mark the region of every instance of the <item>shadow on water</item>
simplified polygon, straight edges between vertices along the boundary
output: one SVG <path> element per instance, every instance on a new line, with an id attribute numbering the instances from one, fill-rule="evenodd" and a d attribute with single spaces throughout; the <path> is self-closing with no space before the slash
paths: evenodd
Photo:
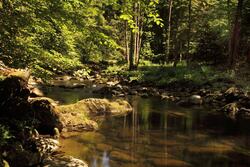
<path id="1" fill-rule="evenodd" d="M 126 98 L 133 106 L 134 112 L 126 116 L 113 118 L 109 117 L 101 123 L 100 130 L 96 132 L 68 133 L 63 140 L 61 138 L 62 149 L 65 153 L 87 161 L 90 167 L 184 167 L 250 167 L 250 138 L 248 133 L 242 131 L 243 127 L 237 127 L 232 121 L 228 120 L 223 116 L 216 115 L 211 109 L 202 107 L 184 108 L 161 100 L 157 98 L 143 98 L 136 96 L 131 96 Z M 62 103 L 71 103 L 83 98 L 92 97 L 102 97 L 99 95 L 87 94 L 82 90 L 75 90 L 55 89 L 46 94 L 58 100 Z"/>

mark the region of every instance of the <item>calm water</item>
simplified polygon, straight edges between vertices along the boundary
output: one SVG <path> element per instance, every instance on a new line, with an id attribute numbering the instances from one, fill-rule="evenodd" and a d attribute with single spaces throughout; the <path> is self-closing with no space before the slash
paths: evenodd
<path id="1" fill-rule="evenodd" d="M 250 138 L 246 133 L 240 132 L 240 128 L 236 128 L 232 125 L 228 126 L 228 121 L 208 117 L 210 110 L 206 108 L 199 107 L 193 108 L 185 108 L 170 104 L 157 98 L 142 98 L 134 96 L 128 98 L 134 109 L 132 114 L 122 117 L 118 117 L 108 118 L 101 123 L 100 130 L 96 132 L 68 133 L 61 139 L 62 149 L 65 153 L 87 161 L 90 167 L 184 167 L 188 166 L 199 167 L 250 167 Z M 93 97 L 91 93 L 90 89 L 68 90 L 56 88 L 50 88 L 45 91 L 47 95 L 63 103 L 72 103 L 82 98 Z M 89 94 L 83 94 L 86 90 L 90 91 Z M 101 97 L 98 94 L 94 97 Z"/>

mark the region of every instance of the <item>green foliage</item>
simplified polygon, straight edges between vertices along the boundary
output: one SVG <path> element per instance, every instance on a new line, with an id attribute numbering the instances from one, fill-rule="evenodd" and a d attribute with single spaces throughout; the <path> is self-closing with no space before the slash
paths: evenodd
<path id="1" fill-rule="evenodd" d="M 0 2 L 0 59 L 12 67 L 23 68 L 27 67 L 31 68 L 34 74 L 39 77 L 48 78 L 56 74 L 72 73 L 85 67 L 81 64 L 86 64 L 90 62 L 99 63 L 113 59 L 125 62 L 128 51 L 127 47 L 130 46 L 130 35 L 134 33 L 139 33 L 138 49 L 140 52 L 140 61 L 144 63 L 148 61 L 158 64 L 160 64 L 166 61 L 166 46 L 168 26 L 168 4 L 166 0 L 123 0 L 83 1 L 79 0 L 63 1 L 56 1 L 50 0 L 44 1 L 34 0 L 30 1 L 24 0 L 5 0 Z M 203 62 L 222 63 L 228 54 L 228 45 L 235 11 L 237 4 L 237 0 L 228 1 L 224 0 L 219 1 L 215 0 L 191 0 L 191 10 L 189 11 L 189 1 L 175 0 L 173 3 L 171 23 L 171 33 L 169 62 L 184 59 L 188 59 L 197 60 Z M 249 49 L 250 37 L 249 24 L 250 2 L 245 2 L 242 14 L 242 47 L 244 47 L 241 54 L 246 54 Z M 85 76 L 84 71 L 78 74 Z"/>
<path id="2" fill-rule="evenodd" d="M 119 74 L 119 75 L 129 79 L 130 81 L 135 80 L 139 82 L 140 83 L 145 83 L 152 84 L 158 86 L 162 86 L 171 85 L 171 83 L 182 81 L 191 81 L 199 85 L 203 84 L 209 81 L 213 81 L 219 78 L 230 79 L 234 78 L 233 77 L 232 72 L 228 71 L 224 72 L 216 70 L 213 67 L 201 64 L 196 66 L 193 65 L 188 67 L 186 62 L 181 62 L 177 64 L 177 67 L 172 67 L 172 64 L 167 64 L 163 66 L 161 66 L 157 64 L 153 64 L 148 61 L 144 61 L 143 65 L 139 66 L 138 70 L 134 71 L 127 71 L 121 70 L 121 68 L 116 67 L 117 71 L 115 73 L 113 70 L 113 74 Z"/>
<path id="3" fill-rule="evenodd" d="M 126 71 L 127 67 L 124 65 L 120 66 L 122 65 L 113 64 L 115 65 L 109 66 L 108 65 L 107 69 L 103 70 L 103 73 L 109 75 L 116 75 L 121 73 L 125 71 Z"/>
<path id="4" fill-rule="evenodd" d="M 5 126 L 1 125 L 0 126 L 0 146 L 1 146 L 5 145 L 8 141 L 8 140 L 12 138 L 12 136 L 11 136 L 9 131 Z"/>
<path id="5" fill-rule="evenodd" d="M 197 47 L 194 59 L 197 60 L 215 64 L 223 63 L 226 58 L 226 54 L 227 52 L 225 49 L 228 44 L 227 40 L 222 38 L 220 33 L 219 32 L 207 30 L 206 32 L 201 33 L 199 43 Z"/>
<path id="6" fill-rule="evenodd" d="M 116 51 L 121 48 L 116 42 L 112 27 L 105 24 L 107 23 L 103 15 L 103 6 L 105 3 L 109 4 L 109 2 L 79 1 L 81 0 L 67 1 L 40 1 L 36 0 L 32 1 L 8 0 L 1 3 L 0 14 L 1 15 L 0 22 L 0 55 L 2 60 L 7 64 L 11 66 L 20 68 L 28 67 L 32 68 L 35 75 L 46 78 L 55 74 L 68 73 L 72 73 L 73 71 L 82 67 L 81 62 L 98 61 L 111 57 L 120 53 Z"/>
<path id="7" fill-rule="evenodd" d="M 74 71 L 73 76 L 79 78 L 87 78 L 91 75 L 89 75 L 91 71 L 92 70 L 87 67 L 84 68 L 76 71 Z"/>

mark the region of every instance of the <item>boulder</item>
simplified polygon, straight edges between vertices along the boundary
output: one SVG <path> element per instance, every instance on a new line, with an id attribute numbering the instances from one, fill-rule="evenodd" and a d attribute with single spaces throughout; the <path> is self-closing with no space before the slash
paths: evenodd
<path id="1" fill-rule="evenodd" d="M 44 94 L 39 88 L 35 87 L 31 88 L 30 89 L 30 97 L 43 97 L 44 95 Z"/>
<path id="2" fill-rule="evenodd" d="M 197 95 L 193 95 L 187 98 L 182 99 L 177 102 L 178 105 L 185 106 L 200 105 L 201 105 L 203 101 L 202 100 L 201 96 Z"/>
<path id="3" fill-rule="evenodd" d="M 227 103 L 231 103 L 237 101 L 242 98 L 243 98 L 245 93 L 243 92 L 244 91 L 236 87 L 232 87 L 228 89 L 224 92 L 224 98 L 225 98 Z"/>
<path id="4" fill-rule="evenodd" d="M 127 114 L 127 113 L 132 111 L 132 107 L 131 106 L 127 101 L 123 100 L 117 100 L 113 101 L 105 99 L 101 99 L 89 98 L 91 99 L 86 99 L 76 102 L 78 103 L 73 104 L 60 106 L 59 109 L 62 112 L 71 112 L 73 111 L 79 113 L 84 113 L 89 116 L 93 117 L 97 116 L 114 115 L 118 115 Z"/>
<path id="5" fill-rule="evenodd" d="M 26 115 L 22 112 L 24 112 L 28 109 L 28 104 L 27 100 L 30 94 L 30 92 L 27 86 L 29 76 L 29 72 L 23 71 L 18 71 L 20 72 L 15 72 L 11 74 L 6 78 L 4 80 L 0 81 L 0 106 L 1 110 L 0 115 L 4 116 L 17 117 L 22 117 Z"/>
<path id="6" fill-rule="evenodd" d="M 63 127 L 71 131 L 72 130 L 90 130 L 97 129 L 98 127 L 97 123 L 94 121 L 89 119 L 97 119 L 95 118 L 99 116 L 116 115 L 121 115 L 126 114 L 132 111 L 132 108 L 130 104 L 126 101 L 122 100 L 118 100 L 112 101 L 105 99 L 97 99 L 91 98 L 89 99 L 85 99 L 78 102 L 74 104 L 58 106 L 56 107 L 58 112 L 59 112 L 61 119 L 63 123 Z"/>
<path id="7" fill-rule="evenodd" d="M 28 150 L 24 149 L 22 145 L 17 143 L 14 144 L 6 150 L 6 156 L 5 158 L 11 167 L 26 167 L 38 165 L 41 161 L 41 155 L 38 151 L 32 150 Z"/>
<path id="8" fill-rule="evenodd" d="M 202 99 L 200 95 L 193 95 L 189 97 L 188 102 L 193 105 L 201 105 L 202 103 Z"/>
<path id="9" fill-rule="evenodd" d="M 226 105 L 219 110 L 223 112 L 228 116 L 228 117 L 234 120 L 236 119 L 236 116 L 239 110 L 239 105 L 236 103 L 230 103 Z"/>
<path id="10" fill-rule="evenodd" d="M 37 129 L 42 132 L 45 133 L 53 134 L 54 130 L 54 128 L 58 128 L 61 131 L 63 127 L 63 123 L 61 122 L 60 117 L 56 109 L 56 104 L 52 99 L 43 97 L 42 98 L 38 97 L 39 98 L 30 98 L 29 101 L 31 107 L 31 111 L 34 115 L 34 118 L 38 121 L 38 125 Z"/>

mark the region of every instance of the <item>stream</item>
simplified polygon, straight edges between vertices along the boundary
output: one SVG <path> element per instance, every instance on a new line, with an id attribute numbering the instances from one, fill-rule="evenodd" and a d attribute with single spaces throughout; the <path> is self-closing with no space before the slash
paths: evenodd
<path id="1" fill-rule="evenodd" d="M 66 134 L 66 137 L 60 139 L 62 146 L 61 150 L 67 154 L 86 161 L 90 167 L 184 167 L 188 166 L 199 167 L 250 167 L 250 137 L 248 133 L 238 128 L 233 126 L 223 119 L 212 119 L 208 116 L 215 111 L 211 109 L 199 106 L 193 107 L 181 107 L 157 98 L 142 98 L 138 96 L 129 96 L 125 98 L 133 105 L 134 112 L 126 116 L 116 117 L 109 117 L 100 123 L 100 129 L 96 132 L 74 132 Z M 68 104 L 76 102 L 81 99 L 93 97 L 98 98 L 104 98 L 104 95 L 93 94 L 92 91 L 98 88 L 89 87 L 77 89 L 68 89 L 56 87 L 45 87 L 43 90 L 46 96 L 54 99 L 62 104 Z"/>

